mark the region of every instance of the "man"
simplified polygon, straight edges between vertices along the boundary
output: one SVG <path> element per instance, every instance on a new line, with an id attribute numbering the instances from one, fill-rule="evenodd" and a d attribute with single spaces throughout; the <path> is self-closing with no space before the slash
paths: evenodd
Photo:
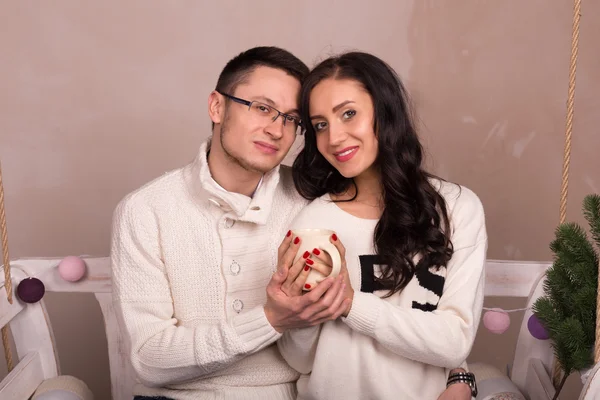
<path id="1" fill-rule="evenodd" d="M 115 305 L 131 347 L 131 360 L 140 382 L 133 392 L 141 399 L 162 396 L 175 399 L 294 399 L 298 373 L 285 363 L 274 344 L 285 330 L 307 326 L 338 317 L 345 309 L 340 299 L 341 279 L 327 279 L 305 296 L 289 297 L 280 289 L 286 278 L 288 266 L 282 255 L 293 253 L 297 247 L 287 230 L 293 218 L 306 203 L 295 191 L 289 169 L 279 166 L 301 129 L 298 108 L 298 99 L 302 80 L 308 72 L 306 65 L 287 51 L 273 47 L 257 47 L 239 54 L 225 66 L 208 101 L 208 112 L 213 124 L 212 139 L 202 145 L 196 159 L 185 167 L 168 173 L 126 196 L 115 209 L 111 255 Z"/>

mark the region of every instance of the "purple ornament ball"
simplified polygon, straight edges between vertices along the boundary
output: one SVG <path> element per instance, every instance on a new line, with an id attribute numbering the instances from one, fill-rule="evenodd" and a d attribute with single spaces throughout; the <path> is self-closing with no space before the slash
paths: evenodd
<path id="1" fill-rule="evenodd" d="M 527 326 L 530 333 L 533 337 L 539 340 L 545 340 L 549 339 L 549 335 L 547 331 L 535 314 L 532 314 L 528 320 Z"/>
<path id="2" fill-rule="evenodd" d="M 17 294 L 20 299 L 24 302 L 29 303 L 35 303 L 41 300 L 45 293 L 45 287 L 42 281 L 36 278 L 30 277 L 22 280 L 18 285 L 17 290 Z"/>

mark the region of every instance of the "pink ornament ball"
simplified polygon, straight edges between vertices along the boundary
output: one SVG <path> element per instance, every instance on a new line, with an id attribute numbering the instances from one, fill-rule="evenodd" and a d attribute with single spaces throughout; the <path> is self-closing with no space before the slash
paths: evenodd
<path id="1" fill-rule="evenodd" d="M 75 256 L 68 256 L 61 260 L 58 266 L 58 270 L 59 274 L 63 280 L 70 282 L 75 282 L 80 280 L 85 275 L 86 271 L 86 265 L 83 259 L 79 257 Z"/>
<path id="2" fill-rule="evenodd" d="M 483 323 L 486 328 L 491 332 L 497 334 L 502 334 L 509 328 L 510 324 L 510 318 L 507 312 L 499 308 L 495 308 L 486 312 L 483 317 Z"/>
<path id="3" fill-rule="evenodd" d="M 528 320 L 527 326 L 530 333 L 533 337 L 539 340 L 545 340 L 549 339 L 549 335 L 547 331 L 535 314 L 532 314 Z"/>

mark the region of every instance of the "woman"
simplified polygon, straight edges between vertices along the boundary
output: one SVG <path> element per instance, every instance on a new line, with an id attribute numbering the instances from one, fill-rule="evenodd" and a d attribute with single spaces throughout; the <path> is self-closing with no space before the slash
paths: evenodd
<path id="1" fill-rule="evenodd" d="M 369 54 L 354 52 L 325 60 L 310 73 L 302 88 L 301 113 L 306 126 L 305 146 L 293 164 L 295 185 L 304 197 L 313 201 L 295 220 L 292 228 L 321 228 L 336 231 L 331 240 L 345 257 L 347 268 L 342 269 L 348 306 L 341 318 L 315 327 L 287 332 L 279 342 L 281 352 L 290 365 L 303 374 L 298 382 L 298 399 L 436 399 L 445 390 L 449 370 L 463 363 L 471 349 L 481 313 L 483 298 L 483 271 L 487 246 L 484 212 L 478 197 L 468 189 L 438 179 L 423 169 L 423 152 L 409 111 L 406 91 L 396 73 L 383 61 Z M 327 256 L 316 249 L 301 268 L 291 267 L 286 288 L 301 287 L 311 267 L 328 274 Z"/>

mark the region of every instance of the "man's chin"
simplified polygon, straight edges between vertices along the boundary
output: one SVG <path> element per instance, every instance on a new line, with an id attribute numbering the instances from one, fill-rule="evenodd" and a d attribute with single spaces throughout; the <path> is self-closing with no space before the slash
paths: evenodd
<path id="1" fill-rule="evenodd" d="M 265 174 L 269 172 L 275 168 L 280 164 L 278 162 L 277 164 L 271 165 L 257 165 L 253 166 L 253 170 L 259 172 L 263 174 Z"/>
<path id="2" fill-rule="evenodd" d="M 252 159 L 246 160 L 247 165 L 251 166 L 252 169 L 262 173 L 266 173 L 270 171 L 280 165 L 284 158 L 278 155 L 274 155 L 270 156 L 259 155 L 259 156 Z"/>
<path id="3" fill-rule="evenodd" d="M 254 159 L 252 160 L 243 160 L 241 164 L 246 170 L 264 174 L 270 171 L 279 165 L 280 161 L 269 160 L 269 162 L 265 162 L 265 160 L 258 160 Z"/>

